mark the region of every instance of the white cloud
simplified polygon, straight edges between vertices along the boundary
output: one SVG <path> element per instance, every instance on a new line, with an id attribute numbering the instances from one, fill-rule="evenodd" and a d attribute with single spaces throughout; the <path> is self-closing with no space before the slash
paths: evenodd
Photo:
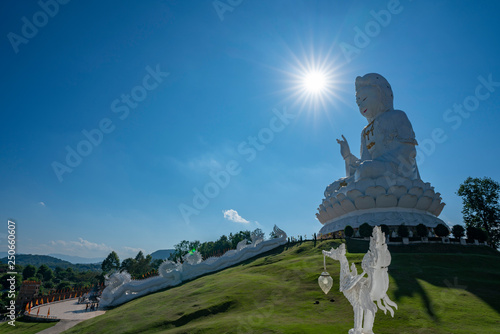
<path id="1" fill-rule="evenodd" d="M 39 202 L 38 204 L 43 207 L 46 207 L 46 204 L 43 202 Z"/>
<path id="2" fill-rule="evenodd" d="M 223 210 L 224 218 L 234 222 L 240 223 L 244 223 L 246 224 L 250 223 L 249 221 L 240 216 L 236 210 L 231 209 L 229 210 Z"/>
<path id="3" fill-rule="evenodd" d="M 77 256 L 88 257 L 101 256 L 107 252 L 109 253 L 113 250 L 111 247 L 104 244 L 100 244 L 89 241 L 82 238 L 78 238 L 78 241 L 66 241 L 62 240 L 50 241 L 48 245 L 41 245 L 46 249 L 47 253 L 58 253 Z"/>

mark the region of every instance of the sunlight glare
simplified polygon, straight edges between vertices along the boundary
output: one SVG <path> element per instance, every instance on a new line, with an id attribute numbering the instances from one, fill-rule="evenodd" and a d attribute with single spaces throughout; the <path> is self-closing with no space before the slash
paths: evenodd
<path id="1" fill-rule="evenodd" d="M 307 73 L 305 77 L 304 78 L 304 88 L 309 92 L 315 94 L 321 93 L 322 91 L 326 89 L 327 85 L 327 81 L 326 76 L 324 73 L 317 71 L 312 71 L 308 73 Z"/>
<path id="2" fill-rule="evenodd" d="M 315 118 L 325 115 L 329 118 L 332 114 L 331 110 L 338 110 L 340 105 L 351 106 L 345 99 L 345 82 L 342 80 L 346 74 L 343 62 L 339 60 L 339 54 L 334 54 L 333 48 L 323 52 L 320 49 L 315 51 L 312 47 L 309 53 L 304 51 L 298 54 L 290 50 L 286 63 L 288 68 L 282 71 L 286 76 L 285 83 L 286 87 L 282 92 L 286 93 L 285 101 L 291 101 L 291 108 L 298 108 L 299 112 L 306 112 Z"/>

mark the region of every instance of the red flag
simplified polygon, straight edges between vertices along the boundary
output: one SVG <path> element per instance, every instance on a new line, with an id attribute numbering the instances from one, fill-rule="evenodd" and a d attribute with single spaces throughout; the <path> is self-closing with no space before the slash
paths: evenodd
<path id="1" fill-rule="evenodd" d="M 37 311 L 37 317 L 38 315 L 40 310 L 40 306 Z"/>
<path id="2" fill-rule="evenodd" d="M 50 307 L 49 307 L 47 315 L 47 318 L 50 314 Z"/>

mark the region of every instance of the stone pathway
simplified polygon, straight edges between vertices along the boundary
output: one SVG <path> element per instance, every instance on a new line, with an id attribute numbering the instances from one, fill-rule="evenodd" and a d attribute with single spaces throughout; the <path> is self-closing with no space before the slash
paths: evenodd
<path id="1" fill-rule="evenodd" d="M 86 304 L 78 304 L 77 299 L 73 299 L 65 301 L 58 302 L 31 308 L 31 314 L 35 316 L 40 308 L 39 315 L 42 316 L 46 316 L 50 307 L 50 316 L 54 316 L 59 319 L 62 319 L 54 326 L 38 333 L 43 334 L 56 334 L 61 333 L 66 330 L 85 320 L 104 314 L 105 310 L 89 311 L 85 311 L 86 307 Z"/>

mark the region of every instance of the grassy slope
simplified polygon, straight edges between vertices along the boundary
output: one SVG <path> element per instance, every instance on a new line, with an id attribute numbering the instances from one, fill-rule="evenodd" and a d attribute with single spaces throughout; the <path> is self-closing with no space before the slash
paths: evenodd
<path id="1" fill-rule="evenodd" d="M 16 320 L 14 327 L 5 322 L 0 325 L 0 333 L 25 334 L 34 334 L 39 332 L 50 327 L 55 326 L 56 323 L 41 323 L 25 322 L 21 320 Z"/>
<path id="2" fill-rule="evenodd" d="M 312 242 L 306 242 L 301 245 L 280 248 L 256 259 L 212 275 L 206 276 L 171 289 L 135 300 L 109 311 L 104 315 L 81 323 L 67 333 L 301 333 L 346 333 L 353 324 L 352 307 L 338 289 L 339 263 L 327 258 L 327 269 L 334 279 L 334 285 L 328 296 L 322 293 L 317 283 L 317 279 L 322 270 L 321 249 L 328 249 L 338 241 L 318 242 L 315 248 Z M 400 305 L 393 318 L 378 311 L 375 321 L 375 331 L 381 333 L 499 333 L 500 325 L 500 256 L 496 254 L 489 255 L 428 253 L 408 254 L 394 253 L 389 271 L 391 279 L 389 297 Z M 349 254 L 349 259 L 360 267 L 363 254 Z"/>
<path id="3" fill-rule="evenodd" d="M 65 333 L 344 333 L 353 325 L 352 306 L 338 290 L 339 263 L 327 258 L 327 269 L 334 279 L 333 288 L 327 296 L 322 293 L 317 283 L 317 279 L 322 270 L 322 260 L 321 249 L 328 249 L 338 241 L 317 242 L 316 248 L 311 241 L 291 247 L 282 247 L 257 258 L 215 274 L 209 275 L 173 288 L 132 301 L 109 311 L 105 315 L 83 322 Z M 400 306 L 393 319 L 379 311 L 375 317 L 375 333 L 500 333 L 500 256 L 496 254 L 439 254 L 427 253 L 407 254 L 393 253 L 393 259 L 389 271 L 391 281 L 388 295 Z M 360 267 L 363 254 L 349 254 L 348 258 Z"/>

